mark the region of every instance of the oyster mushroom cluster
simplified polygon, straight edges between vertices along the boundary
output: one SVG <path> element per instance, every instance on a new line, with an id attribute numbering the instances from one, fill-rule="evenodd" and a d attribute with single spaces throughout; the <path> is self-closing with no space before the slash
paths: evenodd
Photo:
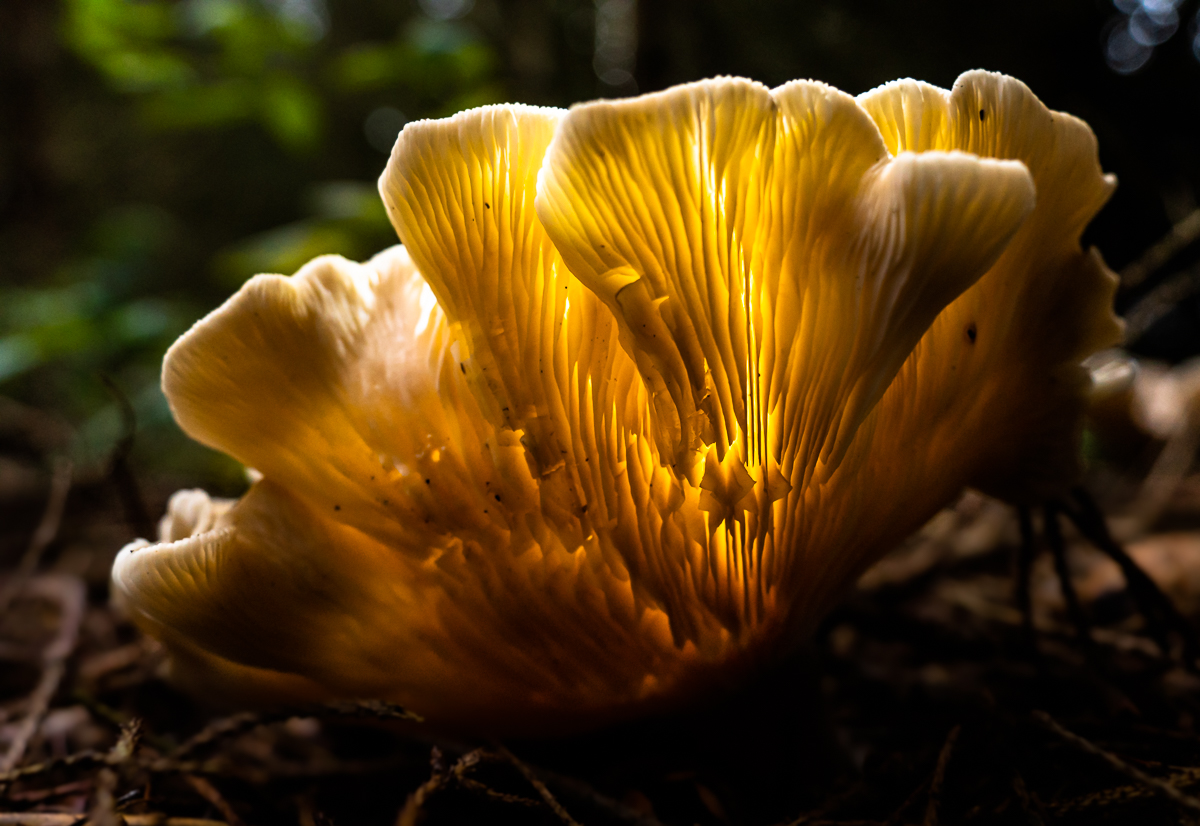
<path id="1" fill-rule="evenodd" d="M 115 592 L 143 629 L 166 644 L 175 678 L 194 691 L 243 703 L 367 696 L 396 701 L 450 728 L 494 732 L 549 732 L 599 725 L 719 691 L 795 648 L 865 568 L 969 485 L 1011 501 L 1035 501 L 1072 484 L 1089 377 L 1079 362 L 1121 337 L 1111 308 L 1115 277 L 1078 238 L 1115 186 L 1100 170 L 1093 132 L 1078 119 L 1048 110 L 1019 80 L 979 71 L 962 75 L 951 91 L 904 79 L 854 98 L 820 82 L 796 81 L 773 90 L 740 78 L 711 79 L 640 97 L 553 109 L 495 105 L 405 127 L 379 184 L 401 244 L 361 264 L 326 255 L 290 276 L 257 275 L 167 352 L 162 386 L 185 432 L 257 470 L 262 478 L 235 504 L 192 491 L 176 494 L 156 545 L 141 540 L 122 549 L 112 573 Z"/>

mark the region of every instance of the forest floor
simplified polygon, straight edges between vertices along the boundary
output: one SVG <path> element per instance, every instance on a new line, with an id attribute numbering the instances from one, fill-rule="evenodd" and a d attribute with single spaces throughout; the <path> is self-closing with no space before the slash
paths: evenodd
<path id="1" fill-rule="evenodd" d="M 426 730 L 395 707 L 366 702 L 217 718 L 158 677 L 163 654 L 109 605 L 108 571 L 116 551 L 161 512 L 173 482 L 133 476 L 121 458 L 102 472 L 80 473 L 41 454 L 55 439 L 35 412 L 6 403 L 0 412 L 0 824 L 191 826 L 510 823 L 551 824 L 860 824 L 1173 824 L 1200 820 L 1200 682 L 1185 633 L 1144 590 L 1128 590 L 1120 568 L 1064 522 L 1065 557 L 1080 609 L 1064 598 L 1053 555 L 1043 548 L 1030 568 L 1031 626 L 1026 624 L 1014 584 L 1022 537 L 1013 509 L 971 493 L 872 569 L 822 627 L 810 647 L 731 698 L 670 717 L 639 721 L 585 736 L 543 741 L 459 742 Z M 1109 514 L 1112 531 L 1194 626 L 1200 615 L 1200 477 L 1161 468 L 1144 479 L 1097 474 L 1087 481 Z M 1035 520 L 1038 536 L 1054 541 L 1054 520 Z"/>

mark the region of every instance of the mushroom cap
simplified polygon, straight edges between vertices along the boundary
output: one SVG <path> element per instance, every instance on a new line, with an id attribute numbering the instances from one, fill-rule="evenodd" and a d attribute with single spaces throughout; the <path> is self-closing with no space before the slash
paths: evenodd
<path id="1" fill-rule="evenodd" d="M 180 681 L 238 702 L 372 696 L 400 702 L 446 727 L 492 733 L 543 733 L 594 726 L 719 691 L 794 648 L 865 567 L 971 483 L 1018 501 L 1070 483 L 1087 379 L 1078 362 L 1120 334 L 1110 309 L 1114 280 L 1097 255 L 1079 250 L 1079 233 L 1111 192 L 1086 125 L 1048 110 L 1017 80 L 974 71 L 948 91 L 904 80 L 857 98 L 805 80 L 772 89 L 736 77 L 704 81 L 641 97 L 554 110 L 496 105 L 405 127 L 379 186 L 402 243 L 362 265 L 327 255 L 290 276 L 256 276 L 168 351 L 162 383 L 178 422 L 190 435 L 256 469 L 263 476 L 237 504 L 208 507 L 194 495 L 176 500 L 162 542 L 128 545 L 114 564 L 113 586 L 140 625 L 167 645 Z"/>

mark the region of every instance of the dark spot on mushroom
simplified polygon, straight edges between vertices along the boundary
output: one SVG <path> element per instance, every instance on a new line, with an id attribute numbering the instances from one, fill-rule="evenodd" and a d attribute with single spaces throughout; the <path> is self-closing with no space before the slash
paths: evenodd
<path id="1" fill-rule="evenodd" d="M 426 485 L 429 485 L 431 483 L 431 479 L 427 478 L 424 481 Z"/>
<path id="2" fill-rule="evenodd" d="M 460 364 L 460 368 L 463 374 L 465 374 L 465 364 L 461 363 Z"/>
<path id="3" fill-rule="evenodd" d="M 985 120 L 986 116 L 986 112 L 983 108 L 979 112 L 979 118 L 982 123 Z"/>
<path id="4" fill-rule="evenodd" d="M 588 506 L 589 505 L 585 504 L 581 506 L 581 513 L 586 514 L 588 510 Z"/>
<path id="5" fill-rule="evenodd" d="M 968 339 L 971 344 L 975 344 L 977 337 L 977 331 L 976 324 L 973 322 L 968 324 L 965 331 Z"/>
<path id="6" fill-rule="evenodd" d="M 490 209 L 490 204 L 486 202 L 484 202 L 484 205 L 486 209 Z"/>
<path id="7" fill-rule="evenodd" d="M 494 494 L 494 497 L 497 502 L 501 502 L 501 496 L 498 494 Z"/>
<path id="8" fill-rule="evenodd" d="M 334 506 L 334 510 L 336 511 L 340 511 L 341 509 L 340 505 L 336 504 Z"/>

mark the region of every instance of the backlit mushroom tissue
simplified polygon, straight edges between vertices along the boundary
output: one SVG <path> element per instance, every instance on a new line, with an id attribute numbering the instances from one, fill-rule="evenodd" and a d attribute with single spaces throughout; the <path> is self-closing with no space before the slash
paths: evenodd
<path id="1" fill-rule="evenodd" d="M 854 98 L 820 82 L 796 81 L 772 90 L 736 77 L 697 82 L 642 97 L 555 109 L 495 105 L 405 127 L 379 184 L 401 243 L 362 264 L 326 255 L 291 276 L 257 275 L 167 352 L 162 385 L 181 428 L 262 475 L 237 503 L 186 490 L 174 496 L 157 544 L 139 540 L 121 551 L 112 573 L 117 600 L 169 651 L 171 676 L 188 690 L 240 704 L 373 697 L 401 703 L 444 727 L 490 733 L 566 732 L 671 707 L 730 687 L 796 648 L 865 568 L 969 486 L 1013 502 L 1036 502 L 1073 484 L 1089 378 L 1080 361 L 1121 338 L 1111 307 L 1116 279 L 1079 236 L 1115 186 L 1100 170 L 1094 135 L 1080 119 L 1049 111 L 1019 80 L 976 70 L 947 90 L 903 79 Z"/>

